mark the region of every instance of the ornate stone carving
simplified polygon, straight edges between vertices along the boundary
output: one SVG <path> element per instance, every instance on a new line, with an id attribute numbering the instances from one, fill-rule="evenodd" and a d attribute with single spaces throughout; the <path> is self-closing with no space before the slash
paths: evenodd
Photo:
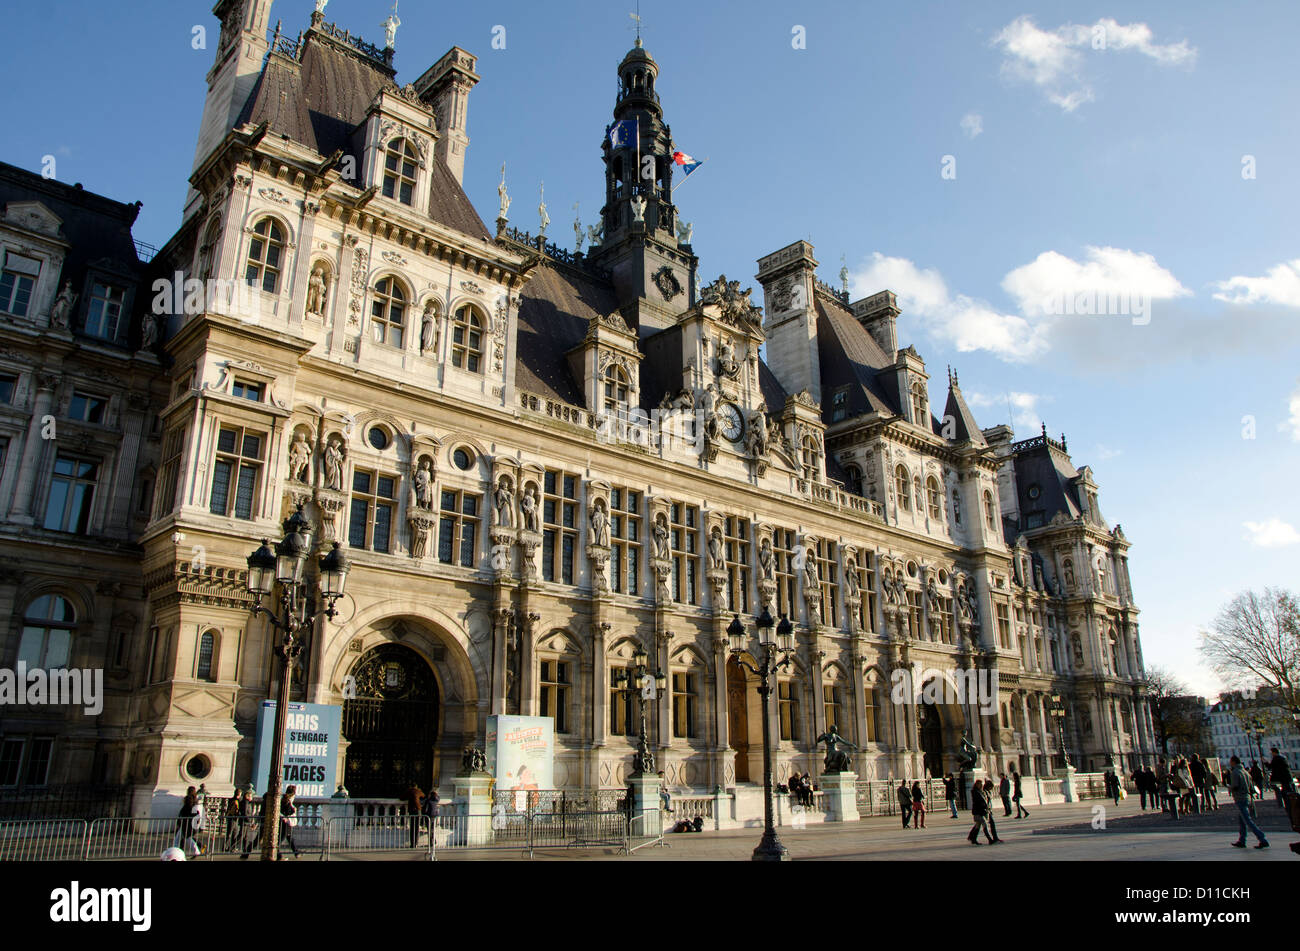
<path id="1" fill-rule="evenodd" d="M 312 452 L 311 447 L 303 433 L 299 430 L 295 435 L 289 449 L 289 480 L 305 484 L 310 484 Z"/>
<path id="2" fill-rule="evenodd" d="M 328 440 L 323 451 L 323 471 L 325 488 L 338 491 L 343 491 L 343 468 L 347 455 L 347 447 L 341 437 L 334 435 Z"/>
<path id="3" fill-rule="evenodd" d="M 702 305 L 717 305 L 720 309 L 720 318 L 724 323 L 741 328 L 756 327 L 761 325 L 762 311 L 749 300 L 752 288 L 741 291 L 738 281 L 727 282 L 724 274 L 702 290 L 700 301 Z"/>
<path id="4" fill-rule="evenodd" d="M 653 282 L 665 301 L 671 301 L 682 293 L 683 289 L 673 270 L 667 265 L 663 265 L 653 276 Z"/>

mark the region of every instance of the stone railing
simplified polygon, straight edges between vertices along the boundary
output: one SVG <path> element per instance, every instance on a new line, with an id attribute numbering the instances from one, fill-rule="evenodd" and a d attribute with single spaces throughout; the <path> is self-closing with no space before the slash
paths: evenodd
<path id="1" fill-rule="evenodd" d="M 597 417 L 584 408 L 578 407 L 557 400 L 520 390 L 519 401 L 522 408 L 549 417 L 558 421 L 581 427 L 596 428 Z"/>
<path id="2" fill-rule="evenodd" d="M 884 521 L 884 506 L 878 501 L 867 499 L 840 489 L 833 485 L 828 485 L 799 477 L 795 477 L 794 481 L 798 493 L 840 509 L 846 509 L 867 515 Z"/>
<path id="3" fill-rule="evenodd" d="M 714 797 L 675 797 L 671 798 L 672 815 L 676 819 L 685 819 L 689 820 L 698 817 L 708 820 L 714 819 Z"/>

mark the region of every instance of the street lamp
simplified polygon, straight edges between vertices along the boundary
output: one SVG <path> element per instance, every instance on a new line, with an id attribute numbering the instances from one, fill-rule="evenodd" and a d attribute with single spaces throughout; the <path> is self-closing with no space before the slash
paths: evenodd
<path id="1" fill-rule="evenodd" d="M 1058 693 L 1050 696 L 1050 714 L 1057 723 L 1058 733 L 1064 767 L 1069 768 L 1071 764 L 1065 740 L 1064 723 L 1066 712 L 1062 697 Z"/>
<path id="2" fill-rule="evenodd" d="M 267 540 L 247 558 L 247 589 L 254 597 L 252 615 L 265 614 L 273 628 L 283 636 L 274 651 L 281 661 L 269 781 L 263 808 L 261 860 L 272 861 L 278 858 L 279 810 L 283 768 L 284 740 L 288 713 L 290 672 L 294 660 L 302 649 L 303 633 L 311 628 L 319 611 L 315 606 L 309 614 L 304 571 L 314 532 L 299 503 L 296 511 L 283 523 L 285 537 L 272 548 Z M 330 552 L 319 560 L 320 591 L 325 601 L 324 615 L 332 619 L 336 616 L 335 603 L 343 595 L 350 564 L 336 541 Z M 276 581 L 280 584 L 279 607 L 264 608 L 262 599 L 271 595 Z"/>
<path id="3" fill-rule="evenodd" d="M 647 667 L 649 654 L 639 645 L 633 653 L 633 668 L 619 670 L 614 677 L 614 689 L 626 693 L 635 690 L 640 698 L 639 708 L 640 720 L 637 750 L 633 759 L 633 778 L 655 774 L 656 769 L 654 756 L 648 747 L 646 724 L 646 705 L 643 691 L 653 679 L 657 696 L 666 689 L 667 679 L 665 674 L 660 671 L 650 673 Z"/>
<path id="4" fill-rule="evenodd" d="M 1250 721 L 1250 730 L 1255 736 L 1259 756 L 1258 763 L 1261 770 L 1264 768 L 1264 758 L 1262 750 L 1262 738 L 1266 731 L 1266 727 L 1261 718 L 1255 718 Z"/>
<path id="5" fill-rule="evenodd" d="M 774 622 L 768 607 L 764 605 L 762 613 L 755 622 L 762 661 L 755 667 L 742 658 L 748 653 L 748 635 L 738 616 L 734 616 L 727 630 L 731 655 L 738 664 L 759 677 L 758 691 L 762 700 L 763 754 L 765 827 L 761 841 L 752 854 L 752 861 L 789 861 L 788 851 L 779 840 L 773 822 L 772 773 L 769 707 L 772 689 L 771 682 L 776 672 L 791 664 L 791 656 L 794 652 L 793 624 L 783 614 L 778 625 Z"/>

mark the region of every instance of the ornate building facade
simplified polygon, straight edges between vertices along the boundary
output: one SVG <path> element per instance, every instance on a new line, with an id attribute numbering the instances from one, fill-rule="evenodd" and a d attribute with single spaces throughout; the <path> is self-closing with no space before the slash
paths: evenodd
<path id="1" fill-rule="evenodd" d="M 650 703 L 650 740 L 670 785 L 707 789 L 761 781 L 761 710 L 753 678 L 729 659 L 725 629 L 735 615 L 750 624 L 764 606 L 795 623 L 799 651 L 778 682 L 770 715 L 778 775 L 820 769 L 814 739 L 831 724 L 861 749 L 855 765 L 865 779 L 951 770 L 963 731 L 994 759 L 1040 775 L 1061 761 L 1049 698 L 1065 698 L 1064 741 L 1076 766 L 1131 763 L 1149 756 L 1152 732 L 1138 685 L 1143 666 L 1123 532 L 1104 521 L 1090 469 L 1073 467 L 1063 439 L 1014 440 L 1007 426 L 980 430 L 952 373 L 942 414 L 934 412 L 925 360 L 897 342 L 899 308 L 888 290 L 857 301 L 818 280 L 813 247 L 802 240 L 757 260 L 762 308 L 734 281 L 705 279 L 672 199 L 672 138 L 655 88 L 659 66 L 638 42 L 618 66 L 614 122 L 632 122 L 632 137 L 605 134 L 606 203 L 585 254 L 512 229 L 504 181 L 495 230 L 485 226 L 461 188 L 476 57 L 455 46 L 410 85 L 398 85 L 391 56 L 316 16 L 297 40 L 266 36 L 271 0 L 221 0 L 214 9 L 222 24 L 182 227 L 151 264 L 162 339 L 119 359 L 107 420 L 86 452 L 114 474 L 86 521 L 50 528 L 40 540 L 8 530 L 6 662 L 16 656 L 45 594 L 69 598 L 72 664 L 107 664 L 115 685 L 100 721 L 52 741 L 50 780 L 130 782 L 143 801 L 202 779 L 216 792 L 251 778 L 254 722 L 277 677 L 271 630 L 249 614 L 244 558 L 300 504 L 323 545 L 344 542 L 353 564 L 339 618 L 319 621 L 292 674 L 296 699 L 344 705 L 345 779 L 353 795 L 393 795 L 408 782 L 446 784 L 494 712 L 555 717 L 558 787 L 618 786 L 630 765 L 638 725 L 635 701 L 613 687 L 639 644 L 667 676 L 668 691 Z M 32 428 L 60 393 L 19 369 L 3 479 L 46 486 L 57 451 L 30 469 Z M 33 348 L 60 337 L 44 316 L 55 281 L 48 277 L 26 333 Z M 954 690 L 963 671 L 986 671 L 996 691 L 983 709 Z M 87 584 L 77 558 L 112 561 L 111 580 Z M 13 510 L 42 510 L 30 485 Z"/>

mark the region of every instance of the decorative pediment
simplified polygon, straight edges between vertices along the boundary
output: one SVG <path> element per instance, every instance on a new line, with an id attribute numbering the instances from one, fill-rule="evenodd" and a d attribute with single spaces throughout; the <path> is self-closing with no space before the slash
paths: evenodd
<path id="1" fill-rule="evenodd" d="M 7 202 L 4 212 L 5 223 L 23 229 L 61 239 L 62 220 L 40 201 Z"/>
<path id="2" fill-rule="evenodd" d="M 738 281 L 728 282 L 725 275 L 721 275 L 717 280 L 701 289 L 700 303 L 705 306 L 716 306 L 719 310 L 719 318 L 723 323 L 743 329 L 762 326 L 762 308 L 753 304 L 750 299 L 752 288 L 741 290 Z"/>

